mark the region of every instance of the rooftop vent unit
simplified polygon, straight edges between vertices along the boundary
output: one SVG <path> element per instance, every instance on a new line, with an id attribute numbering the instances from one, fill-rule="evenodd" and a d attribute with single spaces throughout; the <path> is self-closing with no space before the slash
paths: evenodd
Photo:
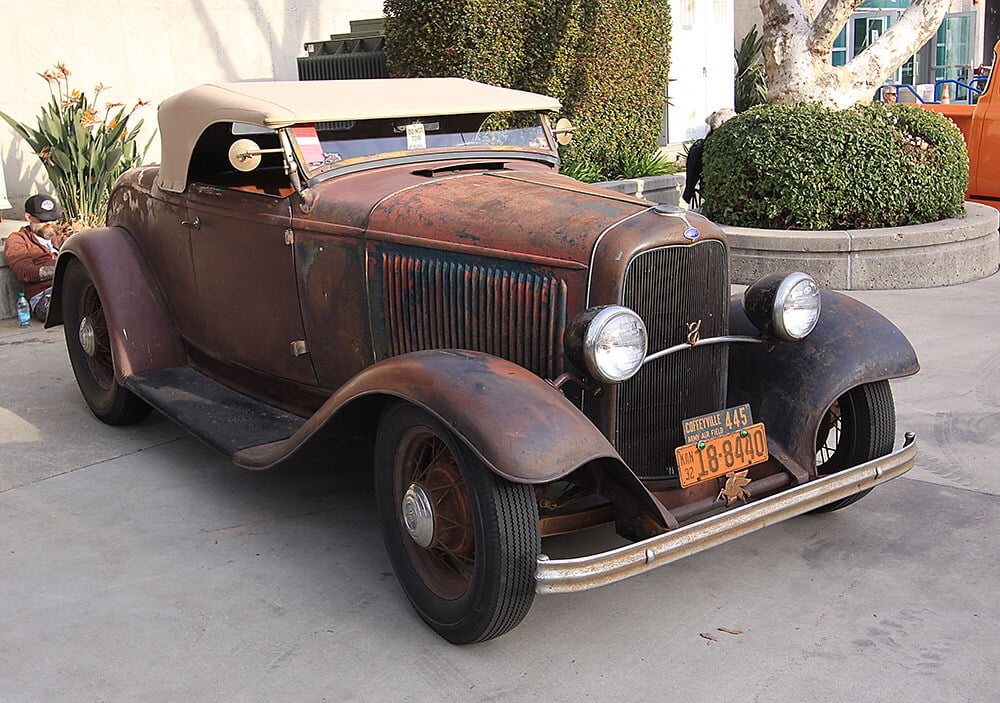
<path id="1" fill-rule="evenodd" d="M 328 40 L 304 43 L 307 57 L 297 57 L 298 80 L 335 80 L 388 78 L 384 48 L 385 41 L 382 17 L 350 22 L 350 33 L 333 35 Z"/>

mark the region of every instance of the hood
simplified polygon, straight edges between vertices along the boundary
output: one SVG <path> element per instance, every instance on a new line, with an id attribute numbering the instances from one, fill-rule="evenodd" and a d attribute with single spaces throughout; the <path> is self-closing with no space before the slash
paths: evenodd
<path id="1" fill-rule="evenodd" d="M 506 253 L 536 256 L 588 265 L 595 243 L 606 230 L 630 217 L 648 210 L 652 204 L 643 200 L 579 182 L 555 173 L 527 171 L 498 171 L 448 176 L 404 188 L 382 199 L 371 212 L 368 227 L 370 236 L 394 235 L 448 245 L 473 246 L 502 257 Z"/>

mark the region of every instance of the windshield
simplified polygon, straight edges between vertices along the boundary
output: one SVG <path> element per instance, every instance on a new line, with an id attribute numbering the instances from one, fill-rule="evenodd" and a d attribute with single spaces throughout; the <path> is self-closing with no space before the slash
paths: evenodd
<path id="1" fill-rule="evenodd" d="M 471 114 L 414 118 L 401 118 L 311 123 L 292 126 L 289 131 L 298 158 L 308 177 L 345 165 L 373 159 L 410 155 L 431 150 L 469 148 L 476 151 L 488 150 L 554 151 L 544 128 L 542 114 L 519 112 L 514 113 Z"/>

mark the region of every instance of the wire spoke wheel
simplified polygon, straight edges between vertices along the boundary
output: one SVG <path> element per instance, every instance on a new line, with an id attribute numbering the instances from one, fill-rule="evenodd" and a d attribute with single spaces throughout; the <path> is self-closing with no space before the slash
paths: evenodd
<path id="1" fill-rule="evenodd" d="M 114 370 L 109 333 L 103 307 L 95 286 L 91 283 L 82 290 L 81 312 L 83 316 L 80 322 L 79 331 L 82 346 L 87 354 L 87 363 L 98 385 L 105 390 L 112 389 L 114 382 Z"/>
<path id="2" fill-rule="evenodd" d="M 816 443 L 816 476 L 828 475 L 888 454 L 892 450 L 895 434 L 895 417 L 894 402 L 888 381 L 878 381 L 853 388 L 833 402 L 823 415 L 819 424 Z M 868 494 L 869 489 L 821 507 L 811 512 L 829 512 L 848 506 Z"/>
<path id="3" fill-rule="evenodd" d="M 88 271 L 80 261 L 73 258 L 66 267 L 60 282 L 64 334 L 71 363 L 81 394 L 94 415 L 107 424 L 116 425 L 132 424 L 145 418 L 151 410 L 150 406 L 116 381 L 111 334 L 104 306 L 97 288 Z"/>
<path id="4" fill-rule="evenodd" d="M 404 513 L 404 492 L 418 486 L 427 498 L 431 509 L 430 526 L 431 542 L 422 547 L 414 538 L 406 542 L 414 566 L 430 589 L 443 598 L 455 598 L 466 592 L 471 582 L 475 558 L 475 533 L 469 499 L 461 472 L 456 461 L 441 438 L 425 428 L 414 427 L 404 436 L 394 469 L 394 483 L 396 502 L 400 510 L 399 518 L 407 528 L 407 517 Z M 414 527 L 408 529 L 412 536 Z"/>
<path id="5" fill-rule="evenodd" d="M 505 633 L 518 624 L 530 608 L 534 595 L 534 573 L 540 548 L 538 513 L 532 488 L 503 479 L 482 463 L 454 434 L 426 412 L 402 401 L 389 408 L 380 422 L 375 459 L 375 489 L 383 537 L 401 587 L 422 619 L 443 637 L 457 644 L 485 641 Z"/>

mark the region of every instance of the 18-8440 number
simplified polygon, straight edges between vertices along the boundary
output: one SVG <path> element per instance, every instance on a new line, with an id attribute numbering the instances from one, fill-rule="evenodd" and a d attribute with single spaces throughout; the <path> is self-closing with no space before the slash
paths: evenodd
<path id="1" fill-rule="evenodd" d="M 719 437 L 682 446 L 675 450 L 681 486 L 686 487 L 766 461 L 768 457 L 766 435 L 763 423 L 757 423 L 743 430 Z"/>

